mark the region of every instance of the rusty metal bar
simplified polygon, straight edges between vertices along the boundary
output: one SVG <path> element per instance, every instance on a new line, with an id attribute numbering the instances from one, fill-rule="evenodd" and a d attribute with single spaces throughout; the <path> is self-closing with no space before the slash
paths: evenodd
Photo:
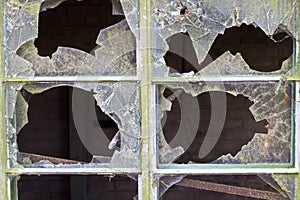
<path id="1" fill-rule="evenodd" d="M 226 185 L 224 184 L 214 183 L 202 181 L 190 179 L 183 179 L 182 181 L 177 183 L 176 185 L 186 187 L 198 189 L 203 190 L 211 191 L 229 194 L 243 196 L 247 197 L 263 199 L 270 200 L 284 200 L 287 198 L 284 198 L 281 194 L 273 192 L 260 190 L 256 189 L 248 188 L 243 187 Z"/>
<path id="2" fill-rule="evenodd" d="M 19 159 L 23 160 L 25 158 L 29 158 L 33 163 L 38 162 L 42 160 L 47 160 L 54 164 L 61 164 L 59 163 L 66 164 L 86 164 L 85 162 L 77 161 L 73 160 L 65 159 L 55 157 L 45 156 L 36 154 L 20 152 L 18 154 L 18 161 Z"/>

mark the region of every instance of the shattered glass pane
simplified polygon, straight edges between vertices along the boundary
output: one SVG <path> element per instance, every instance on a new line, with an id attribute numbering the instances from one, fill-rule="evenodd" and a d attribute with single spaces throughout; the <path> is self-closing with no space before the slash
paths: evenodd
<path id="1" fill-rule="evenodd" d="M 139 141 L 140 134 L 138 105 L 137 100 L 137 84 L 128 82 L 94 83 L 51 83 L 39 83 L 17 84 L 6 84 L 6 117 L 10 154 L 10 163 L 11 167 L 17 167 L 21 165 L 28 167 L 100 167 L 123 168 L 137 168 L 139 164 Z M 18 151 L 16 139 L 19 132 L 28 122 L 27 114 L 28 108 L 28 103 L 24 97 L 23 90 L 32 94 L 37 94 L 55 87 L 68 86 L 82 89 L 94 93 L 94 98 L 101 110 L 111 118 L 117 125 L 119 130 L 115 139 L 120 143 L 120 148 L 113 149 L 111 154 L 106 153 L 108 149 L 112 149 L 110 142 L 104 135 L 97 137 L 104 146 L 100 147 L 95 151 L 89 147 L 91 141 L 87 141 L 85 146 L 93 156 L 92 162 L 85 164 L 81 162 L 70 164 L 52 162 L 55 158 L 45 159 L 41 159 L 37 162 L 32 162 L 31 156 Z M 73 92 L 73 97 L 72 113 L 75 121 L 75 115 L 79 113 L 75 109 L 81 105 L 76 104 L 77 97 Z M 75 123 L 79 131 L 81 125 Z M 103 154 L 98 153 L 103 151 Z M 83 137 L 83 143 L 85 142 Z"/>
<path id="2" fill-rule="evenodd" d="M 59 47 L 52 57 L 45 57 L 38 55 L 37 49 L 34 45 L 34 41 L 38 35 L 38 25 L 39 11 L 43 11 L 58 5 L 63 1 L 44 1 L 41 6 L 41 2 L 33 0 L 21 2 L 13 0 L 7 0 L 5 3 L 5 35 L 5 75 L 8 77 L 23 77 L 46 76 L 74 76 L 117 75 L 132 76 L 136 75 L 136 49 L 135 38 L 126 21 L 124 20 L 114 25 L 101 30 L 96 41 L 97 46 L 93 51 L 89 53 L 76 49 L 68 47 Z"/>
<path id="3" fill-rule="evenodd" d="M 272 39 L 273 35 L 279 32 L 286 32 L 298 42 L 297 23 L 297 16 L 298 0 L 258 1 L 251 1 L 229 0 L 224 1 L 206 0 L 202 1 L 190 0 L 185 0 L 181 1 L 175 0 L 155 0 L 153 13 L 155 24 L 156 42 L 155 40 L 156 58 L 157 62 L 155 68 L 155 73 L 157 77 L 175 76 L 185 76 L 178 73 L 161 73 L 169 70 L 167 66 L 161 61 L 168 50 L 180 56 L 185 59 L 185 55 L 181 53 L 169 48 L 166 42 L 171 36 L 177 33 L 188 33 L 192 41 L 199 64 L 201 64 L 208 55 L 210 49 L 218 34 L 224 34 L 225 29 L 233 27 L 239 27 L 243 24 L 250 25 L 261 28 L 265 34 Z M 233 55 L 226 53 L 217 60 L 204 68 L 199 70 L 195 76 L 208 75 L 262 75 L 285 74 L 289 75 L 295 71 L 291 71 L 294 61 L 292 57 L 286 60 L 287 63 L 282 64 L 282 69 L 269 73 L 265 73 L 251 70 L 240 55 Z"/>
<path id="4" fill-rule="evenodd" d="M 291 127 L 292 113 L 292 96 L 293 86 L 290 82 L 281 81 L 277 82 L 210 82 L 165 84 L 158 87 L 157 100 L 157 125 L 159 156 L 160 164 L 167 164 L 173 162 L 188 149 L 197 134 L 200 116 L 197 116 L 197 109 L 198 101 L 193 101 L 194 97 L 206 92 L 216 91 L 225 92 L 235 96 L 242 95 L 250 100 L 252 104 L 249 109 L 256 123 L 265 119 L 267 123 L 265 127 L 267 134 L 256 132 L 250 142 L 241 147 L 240 151 L 235 155 L 225 153 L 220 157 L 211 163 L 218 164 L 226 164 L 231 163 L 240 164 L 263 163 L 291 163 L 292 159 L 291 150 L 291 143 L 292 131 Z M 214 134 L 223 132 L 223 126 L 226 115 L 226 96 L 215 99 L 210 93 L 211 103 L 211 111 L 217 114 L 211 117 L 209 123 L 208 135 L 206 135 L 202 144 L 199 144 L 199 156 L 201 157 L 201 151 L 209 150 L 215 145 L 218 140 L 219 136 Z M 173 139 L 168 143 L 165 138 L 163 132 L 164 118 L 167 111 L 171 110 L 172 102 L 176 97 L 180 104 L 180 125 Z M 166 88 L 176 91 L 183 91 L 176 94 L 176 93 L 168 97 L 162 96 Z M 184 98 L 183 92 L 192 96 L 188 99 Z M 239 131 L 243 134 L 243 128 Z M 193 110 L 188 110 L 190 106 Z M 186 128 L 181 129 L 181 126 Z M 215 143 L 212 141 L 216 139 Z"/>

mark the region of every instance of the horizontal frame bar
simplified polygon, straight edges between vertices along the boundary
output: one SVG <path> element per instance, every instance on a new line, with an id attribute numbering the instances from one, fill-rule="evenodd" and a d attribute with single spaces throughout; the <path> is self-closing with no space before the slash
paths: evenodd
<path id="1" fill-rule="evenodd" d="M 204 175 L 204 174 L 208 175 L 212 174 L 217 175 L 234 175 L 253 174 L 298 174 L 300 169 L 296 168 L 246 168 L 227 168 L 213 169 L 209 168 L 203 169 L 194 169 L 192 170 L 187 168 L 185 169 L 158 169 L 154 171 L 154 174 L 159 175 Z"/>
<path id="2" fill-rule="evenodd" d="M 234 81 L 278 81 L 283 79 L 290 80 L 282 76 L 265 76 L 267 75 L 261 76 L 250 76 L 242 75 L 240 76 L 203 76 L 183 77 L 158 77 L 153 79 L 153 82 L 158 83 L 169 83 L 188 82 L 206 82 L 204 81 L 210 82 L 229 81 L 227 82 Z"/>
<path id="3" fill-rule="evenodd" d="M 4 78 L 4 82 L 53 82 L 51 81 L 56 82 L 56 81 L 63 82 L 107 82 L 112 81 L 112 82 L 116 81 L 133 82 L 139 81 L 139 77 L 135 76 L 57 76 L 53 77 L 41 76 L 40 77 L 26 78 Z"/>
<path id="4" fill-rule="evenodd" d="M 43 175 L 48 175 L 61 174 L 70 175 L 74 174 L 89 175 L 95 174 L 99 175 L 103 175 L 126 174 L 137 174 L 141 172 L 137 169 L 121 168 L 113 168 L 115 169 L 107 168 L 13 168 L 6 170 L 6 174 L 14 176 L 15 175 Z"/>
<path id="5" fill-rule="evenodd" d="M 232 168 L 271 168 L 269 169 L 276 168 L 296 168 L 295 164 L 293 163 L 252 163 L 242 164 L 244 163 L 237 164 L 233 163 L 232 165 L 231 163 L 225 164 L 208 164 L 205 163 L 201 164 L 197 163 L 189 164 L 182 164 L 171 163 L 167 164 L 161 164 L 157 165 L 160 167 L 157 169 L 185 169 L 183 168 L 192 169 L 209 169 Z"/>
<path id="6" fill-rule="evenodd" d="M 278 81 L 284 79 L 294 81 L 300 80 L 300 77 L 295 77 L 273 76 L 248 76 L 243 75 L 239 76 L 204 76 L 182 77 L 158 77 L 153 79 L 152 82 L 157 83 L 167 83 L 174 82 L 172 83 L 185 82 L 202 82 L 208 81 L 206 82 L 213 81 L 243 81 Z M 27 78 L 9 78 L 7 77 L 2 80 L 5 82 L 57 82 L 55 81 L 64 82 L 103 82 L 116 81 L 133 82 L 140 81 L 140 78 L 137 76 L 57 76 L 53 77 L 43 76 L 37 76 L 39 77 Z"/>

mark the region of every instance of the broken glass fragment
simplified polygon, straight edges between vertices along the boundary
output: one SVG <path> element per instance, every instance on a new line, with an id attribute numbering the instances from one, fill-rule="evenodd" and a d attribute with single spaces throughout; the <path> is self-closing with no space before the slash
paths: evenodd
<path id="1" fill-rule="evenodd" d="M 185 176 L 186 175 L 177 175 L 173 176 L 168 176 L 160 177 L 159 180 L 159 198 L 161 198 L 166 191 L 171 187 L 177 183 L 183 180 Z"/>
<path id="2" fill-rule="evenodd" d="M 297 177 L 298 176 L 294 175 L 278 174 L 274 174 L 270 176 L 277 182 L 281 189 L 286 192 L 288 196 L 291 200 L 294 199 L 298 199 L 297 196 L 296 190 L 299 185 L 297 185 Z"/>
<path id="3" fill-rule="evenodd" d="M 65 1 L 67 0 L 44 0 L 41 5 L 40 8 L 40 12 L 46 11 L 46 10 L 54 8 Z"/>
<path id="4" fill-rule="evenodd" d="M 111 1 L 112 3 L 113 8 L 112 13 L 114 15 L 124 15 L 124 14 L 120 0 L 113 0 Z"/>

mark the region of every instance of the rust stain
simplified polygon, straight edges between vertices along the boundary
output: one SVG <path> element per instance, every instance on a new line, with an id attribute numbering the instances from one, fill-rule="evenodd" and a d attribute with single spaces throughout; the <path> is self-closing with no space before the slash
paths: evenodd
<path id="1" fill-rule="evenodd" d="M 269 200 L 287 200 L 281 194 L 273 192 L 260 190 L 256 189 L 228 185 L 216 183 L 214 183 L 202 181 L 190 179 L 183 179 L 182 181 L 176 184 L 176 185 L 186 187 L 203 190 L 211 191 L 230 194 L 235 195 L 249 197 L 262 199 Z"/>
<path id="2" fill-rule="evenodd" d="M 84 162 L 78 161 L 66 159 L 58 158 L 54 157 L 46 156 L 35 154 L 20 152 L 18 154 L 18 160 L 23 160 L 25 158 L 29 158 L 32 162 L 33 163 L 38 162 L 42 160 L 47 160 L 54 164 L 79 164 L 87 164 Z"/>

